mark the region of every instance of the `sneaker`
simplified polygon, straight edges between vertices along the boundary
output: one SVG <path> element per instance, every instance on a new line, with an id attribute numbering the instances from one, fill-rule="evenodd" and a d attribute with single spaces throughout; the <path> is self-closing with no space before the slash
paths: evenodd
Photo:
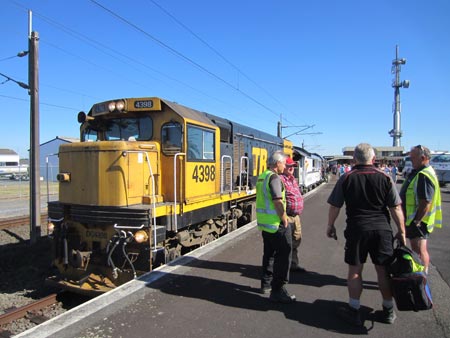
<path id="1" fill-rule="evenodd" d="M 382 310 L 377 312 L 378 316 L 378 320 L 383 323 L 389 324 L 393 324 L 395 320 L 397 317 L 393 307 L 391 308 L 387 308 L 383 306 Z"/>
<path id="2" fill-rule="evenodd" d="M 355 326 L 359 327 L 363 325 L 361 318 L 360 310 L 355 309 L 351 307 L 347 304 L 347 305 L 340 307 L 337 309 L 337 313 L 338 317 L 350 324 L 354 326 Z"/>
<path id="3" fill-rule="evenodd" d="M 271 292 L 271 287 L 269 286 L 261 286 L 260 289 L 260 293 L 263 294 L 269 294 L 270 290 Z"/>
<path id="4" fill-rule="evenodd" d="M 287 290 L 283 287 L 282 288 L 271 292 L 269 299 L 273 302 L 286 303 L 284 304 L 291 303 L 292 303 L 296 301 L 296 299 L 295 295 L 290 295 Z"/>

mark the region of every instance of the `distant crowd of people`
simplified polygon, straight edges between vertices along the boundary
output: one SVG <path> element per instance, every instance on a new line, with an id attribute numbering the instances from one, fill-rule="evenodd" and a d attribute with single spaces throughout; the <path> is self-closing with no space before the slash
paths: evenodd
<path id="1" fill-rule="evenodd" d="M 397 177 L 399 173 L 398 171 L 398 167 L 394 164 L 389 164 L 387 165 L 383 163 L 383 164 L 374 163 L 373 165 L 381 170 L 391 177 L 395 184 L 397 181 Z M 343 164 L 335 164 L 331 166 L 331 172 L 339 177 L 350 171 L 351 171 L 352 167 L 350 164 L 345 163 Z"/>

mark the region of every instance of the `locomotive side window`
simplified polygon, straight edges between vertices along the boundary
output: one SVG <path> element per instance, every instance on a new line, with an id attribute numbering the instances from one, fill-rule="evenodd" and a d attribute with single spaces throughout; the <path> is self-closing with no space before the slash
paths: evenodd
<path id="1" fill-rule="evenodd" d="M 181 151 L 182 145 L 182 131 L 181 124 L 177 122 L 169 122 L 162 126 L 161 133 L 161 137 L 162 151 L 169 154 L 174 154 Z"/>
<path id="2" fill-rule="evenodd" d="M 187 156 L 188 161 L 206 161 L 215 159 L 214 148 L 215 132 L 210 130 L 190 125 L 188 125 L 187 130 L 188 153 Z"/>

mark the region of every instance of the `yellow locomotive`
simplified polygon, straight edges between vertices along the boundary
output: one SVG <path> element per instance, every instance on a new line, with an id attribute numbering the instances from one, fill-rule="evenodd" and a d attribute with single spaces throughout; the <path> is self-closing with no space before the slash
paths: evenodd
<path id="1" fill-rule="evenodd" d="M 248 127 L 159 98 L 151 97 L 113 100 L 95 104 L 87 114 L 80 112 L 77 119 L 80 124 L 80 142 L 61 145 L 59 152 L 59 201 L 49 203 L 48 210 L 54 237 L 54 264 L 58 270 L 58 275 L 51 278 L 47 282 L 81 293 L 101 293 L 107 291 L 180 256 L 185 252 L 210 242 L 219 236 L 255 219 L 255 180 L 266 168 L 267 157 L 275 150 L 282 150 L 291 155 L 293 150 L 291 142 Z"/>

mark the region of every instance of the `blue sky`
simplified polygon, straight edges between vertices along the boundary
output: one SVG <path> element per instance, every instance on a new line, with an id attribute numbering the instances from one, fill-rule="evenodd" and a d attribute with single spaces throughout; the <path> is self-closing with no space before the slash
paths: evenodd
<path id="1" fill-rule="evenodd" d="M 311 0 L 229 0 L 225 1 L 195 0 L 191 1 L 173 0 L 106 1 L 2 0 L 0 14 L 0 72 L 17 81 L 28 83 L 28 57 L 13 57 L 20 51 L 28 49 L 28 8 L 33 12 L 32 29 L 39 33 L 40 109 L 40 143 L 46 142 L 58 136 L 79 137 L 79 125 L 76 120 L 78 111 L 88 111 L 94 103 L 123 97 L 157 96 L 275 134 L 277 122 L 282 119 L 284 137 L 305 128 L 302 134 L 289 137 L 295 143 L 323 155 L 341 154 L 344 147 L 367 141 L 376 146 L 391 146 L 393 141 L 388 133 L 393 127 L 394 89 L 390 86 L 394 77 L 391 71 L 396 45 L 407 62 L 402 68 L 401 80 L 411 80 L 410 88 L 401 90 L 402 113 L 401 117 L 402 145 L 406 150 L 417 144 L 427 145 L 434 150 L 450 150 L 450 1 L 388 0 Z M 0 99 L 3 121 L 0 125 L 0 148 L 12 148 L 23 157 L 28 157 L 30 121 L 29 97 L 26 90 L 0 76 Z"/>

